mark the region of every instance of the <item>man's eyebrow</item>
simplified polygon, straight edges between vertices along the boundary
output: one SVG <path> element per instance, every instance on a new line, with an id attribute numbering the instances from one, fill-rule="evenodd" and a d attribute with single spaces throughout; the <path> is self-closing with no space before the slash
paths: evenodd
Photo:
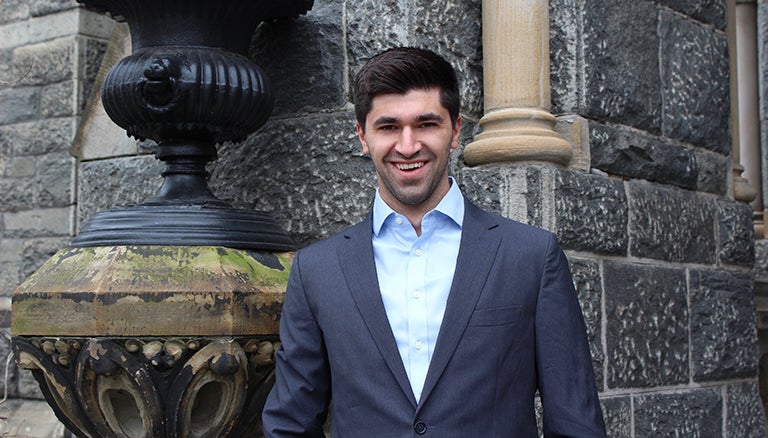
<path id="1" fill-rule="evenodd" d="M 443 117 L 437 114 L 433 113 L 428 113 L 420 115 L 419 115 L 416 120 L 416 121 L 420 122 L 429 121 L 434 121 L 441 122 L 443 121 Z"/>
<path id="2" fill-rule="evenodd" d="M 391 124 L 398 123 L 399 119 L 389 116 L 381 116 L 372 122 L 372 125 L 375 126 L 387 124 Z"/>

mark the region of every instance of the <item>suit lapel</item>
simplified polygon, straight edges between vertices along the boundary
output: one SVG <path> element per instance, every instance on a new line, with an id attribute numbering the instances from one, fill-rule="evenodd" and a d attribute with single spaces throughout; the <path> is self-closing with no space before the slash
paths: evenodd
<path id="1" fill-rule="evenodd" d="M 434 353 L 432 357 L 419 405 L 423 405 L 439 379 L 453 354 L 464 332 L 497 253 L 501 237 L 498 232 L 492 232 L 499 224 L 494 218 L 465 200 L 465 214 L 460 247 L 453 280 Z"/>
<path id="2" fill-rule="evenodd" d="M 365 220 L 348 230 L 344 236 L 345 240 L 339 247 L 338 252 L 339 261 L 346 280 L 347 286 L 361 314 L 377 347 L 401 388 L 407 395 L 415 408 L 416 401 L 396 344 L 381 297 L 377 277 L 374 259 L 372 241 L 372 215 L 369 213 Z"/>

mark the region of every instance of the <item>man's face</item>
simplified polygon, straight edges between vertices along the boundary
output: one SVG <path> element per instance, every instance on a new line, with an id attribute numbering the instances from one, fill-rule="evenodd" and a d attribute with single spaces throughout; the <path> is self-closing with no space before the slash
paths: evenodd
<path id="1" fill-rule="evenodd" d="M 461 117 L 452 128 L 448 110 L 441 105 L 439 89 L 435 88 L 424 90 L 412 90 L 405 94 L 386 94 L 373 97 L 371 109 L 366 118 L 364 131 L 358 122 L 356 126 L 364 154 L 370 154 L 375 165 L 381 198 L 397 212 L 419 210 L 422 214 L 435 207 L 449 189 L 448 166 L 450 150 L 457 148 L 461 125 Z"/>

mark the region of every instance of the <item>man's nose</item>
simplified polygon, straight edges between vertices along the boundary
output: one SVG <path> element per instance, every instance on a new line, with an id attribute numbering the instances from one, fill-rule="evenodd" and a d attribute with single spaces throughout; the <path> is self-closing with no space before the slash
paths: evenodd
<path id="1" fill-rule="evenodd" d="M 406 127 L 401 131 L 401 135 L 398 143 L 396 147 L 397 152 L 406 157 L 411 156 L 419 152 L 422 146 L 418 138 L 413 129 Z"/>

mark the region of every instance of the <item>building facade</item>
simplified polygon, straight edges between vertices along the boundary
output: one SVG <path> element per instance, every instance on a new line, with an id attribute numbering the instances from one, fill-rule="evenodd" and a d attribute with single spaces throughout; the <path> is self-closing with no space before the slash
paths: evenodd
<path id="1" fill-rule="evenodd" d="M 588 329 L 597 380 L 610 437 L 681 436 L 764 436 L 766 427 L 760 395 L 757 309 L 762 276 L 768 272 L 768 250 L 754 230 L 753 211 L 762 212 L 762 205 L 748 204 L 743 188 L 762 186 L 764 154 L 757 150 L 757 177 L 740 175 L 743 154 L 736 145 L 734 122 L 745 115 L 731 110 L 739 100 L 734 79 L 734 2 L 679 0 L 550 0 L 543 22 L 514 26 L 509 18 L 492 29 L 487 15 L 494 2 L 475 0 L 430 1 L 420 0 L 317 1 L 306 17 L 261 24 L 253 38 L 249 55 L 271 77 L 276 101 L 272 119 L 244 142 L 219 146 L 219 159 L 209 167 L 214 192 L 237 207 L 271 211 L 301 248 L 363 218 L 372 200 L 375 178 L 371 161 L 361 153 L 356 134 L 348 84 L 358 67 L 378 50 L 397 45 L 427 46 L 446 56 L 457 67 L 462 85 L 463 145 L 452 158 L 451 170 L 467 197 L 489 210 L 556 232 L 568 256 Z M 56 251 L 66 245 L 92 213 L 117 205 L 141 202 L 158 191 L 162 165 L 152 156 L 152 143 L 133 141 L 103 119 L 96 99 L 102 61 L 109 66 L 126 50 L 125 26 L 78 7 L 74 0 L 2 1 L 0 7 L 0 293 L 4 298 L 3 326 L 9 326 L 10 293 Z M 488 115 L 500 105 L 554 115 L 554 135 L 569 145 L 568 158 L 552 158 L 546 147 L 479 162 L 466 159 L 465 147 L 479 142 Z M 4 386 L 13 400 L 7 404 L 10 431 L 40 404 L 40 392 L 28 374 L 10 365 Z M 768 1 L 754 1 L 758 79 L 767 78 Z M 507 78 L 524 89 L 534 86 L 519 77 L 536 65 L 536 79 L 549 79 L 534 97 L 500 96 L 492 84 Z M 489 52 L 491 32 L 540 51 L 546 42 L 545 60 L 530 53 L 512 57 L 505 47 Z M 763 151 L 768 143 L 764 92 L 760 92 Z M 519 11 L 533 10 L 538 1 L 509 1 Z M 492 67 L 500 77 L 487 78 Z"/>

